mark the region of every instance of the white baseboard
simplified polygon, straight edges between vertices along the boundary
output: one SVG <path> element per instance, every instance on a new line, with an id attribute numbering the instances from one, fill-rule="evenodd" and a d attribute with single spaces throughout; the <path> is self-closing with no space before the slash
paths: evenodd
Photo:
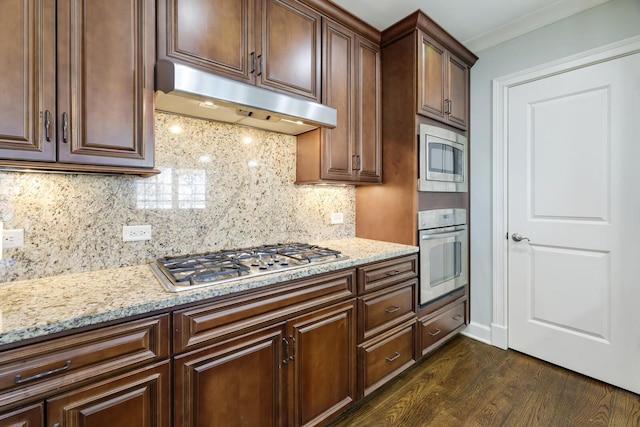
<path id="1" fill-rule="evenodd" d="M 461 333 L 461 334 L 490 345 L 492 344 L 491 339 L 491 331 L 488 326 L 477 323 L 471 322 Z"/>
<path id="2" fill-rule="evenodd" d="M 492 323 L 490 333 L 491 338 L 490 340 L 491 344 L 495 346 L 506 350 L 508 347 L 508 331 L 506 327 L 501 325 L 493 324 Z"/>

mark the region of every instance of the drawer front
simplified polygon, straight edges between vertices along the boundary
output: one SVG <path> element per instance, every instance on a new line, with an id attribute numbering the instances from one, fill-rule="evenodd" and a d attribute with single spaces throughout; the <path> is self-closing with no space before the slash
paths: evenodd
<path id="1" fill-rule="evenodd" d="M 32 397 L 73 384 L 143 364 L 164 359 L 169 357 L 169 314 L 140 320 L 56 339 L 0 353 L 0 393 L 29 386 L 27 395 Z M 11 402 L 18 393 L 5 393 L 0 395 L 0 407 Z"/>
<path id="2" fill-rule="evenodd" d="M 405 257 L 369 265 L 364 267 L 358 268 L 358 293 L 359 295 L 397 283 L 410 279 L 417 276 L 417 255 Z"/>
<path id="3" fill-rule="evenodd" d="M 465 324 L 465 307 L 466 301 L 463 301 L 433 318 L 421 323 L 421 347 L 424 354 L 430 351 L 438 343 L 449 337 L 452 333 Z"/>
<path id="4" fill-rule="evenodd" d="M 221 301 L 174 312 L 174 352 L 179 353 L 189 349 L 198 347 L 237 333 L 247 328 L 263 325 L 286 318 L 299 312 L 336 301 L 352 297 L 354 293 L 355 270 L 347 270 L 307 280 L 296 281 L 285 286 L 275 286 L 254 294 L 235 297 Z"/>
<path id="5" fill-rule="evenodd" d="M 405 283 L 401 284 L 385 290 L 372 293 L 363 297 L 359 298 L 359 308 L 361 319 L 359 326 L 359 340 L 363 341 L 403 321 L 413 317 L 416 313 L 416 295 L 417 279 L 413 279 Z"/>
<path id="6" fill-rule="evenodd" d="M 359 347 L 360 364 L 363 368 L 360 383 L 362 395 L 366 396 L 405 370 L 416 362 L 415 354 L 416 328 L 416 321 L 412 320 L 376 339 L 367 342 Z"/>

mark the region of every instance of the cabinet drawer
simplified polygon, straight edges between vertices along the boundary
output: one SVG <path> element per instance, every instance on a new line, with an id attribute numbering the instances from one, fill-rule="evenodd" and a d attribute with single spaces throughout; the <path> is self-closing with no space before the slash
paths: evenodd
<path id="1" fill-rule="evenodd" d="M 237 333 L 245 329 L 284 319 L 295 313 L 321 306 L 336 301 L 352 297 L 355 274 L 355 270 L 346 270 L 307 280 L 297 281 L 290 285 L 269 287 L 257 293 L 240 296 L 175 312 L 174 317 L 174 352 L 179 353 Z"/>
<path id="2" fill-rule="evenodd" d="M 359 342 L 366 340 L 398 323 L 413 317 L 415 315 L 417 279 L 413 279 L 408 282 L 361 297 L 358 301 L 360 314 L 359 335 Z"/>
<path id="3" fill-rule="evenodd" d="M 417 276 L 417 255 L 405 257 L 369 265 L 364 267 L 358 268 L 358 292 L 360 295 L 365 293 L 371 291 L 410 279 Z"/>
<path id="4" fill-rule="evenodd" d="M 366 396 L 403 371 L 416 362 L 415 352 L 416 330 L 416 321 L 412 320 L 392 330 L 378 338 L 367 342 L 359 347 L 359 363 L 362 368 L 360 382 L 361 395 Z"/>
<path id="5" fill-rule="evenodd" d="M 164 359 L 169 357 L 169 315 L 155 317 L 56 339 L 0 353 L 0 393 L 28 386 L 28 392 L 24 393 L 30 397 L 37 396 L 94 378 L 117 372 L 131 367 Z M 0 408 L 20 397 L 21 392 L 0 394 Z"/>
<path id="6" fill-rule="evenodd" d="M 440 314 L 430 319 L 421 322 L 421 346 L 423 355 L 432 350 L 436 345 L 452 335 L 459 328 L 465 324 L 465 307 L 466 301 L 462 301 L 453 307 L 446 310 Z"/>

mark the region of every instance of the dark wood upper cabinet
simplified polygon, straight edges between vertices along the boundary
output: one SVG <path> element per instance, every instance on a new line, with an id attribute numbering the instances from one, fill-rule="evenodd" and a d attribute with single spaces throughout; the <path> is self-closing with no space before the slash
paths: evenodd
<path id="1" fill-rule="evenodd" d="M 39 161 L 55 161 L 56 134 L 55 127 L 55 0 L 4 0 L 0 17 L 0 159 L 23 159 Z"/>
<path id="2" fill-rule="evenodd" d="M 315 101 L 320 101 L 321 16 L 312 9 L 294 0 L 160 0 L 158 12 L 158 59 L 168 59 L 195 66 L 220 75 Z"/>
<path id="3" fill-rule="evenodd" d="M 298 136 L 297 167 L 297 183 L 310 183 L 331 182 L 356 184 L 361 183 L 380 183 L 382 179 L 381 166 L 381 60 L 380 49 L 378 45 L 362 37 L 349 28 L 329 19 L 323 19 L 323 50 L 322 95 L 323 103 L 335 108 L 338 113 L 336 128 L 315 130 Z"/>
<path id="4" fill-rule="evenodd" d="M 221 75 L 249 83 L 255 80 L 255 65 L 256 11 L 256 0 L 160 0 L 158 4 L 158 59 L 170 59 L 200 67 Z"/>
<path id="5" fill-rule="evenodd" d="M 154 25 L 154 2 L 150 0 L 114 0 L 107 2 L 91 2 L 79 0 L 58 0 L 58 145 L 59 149 L 58 160 L 65 163 L 98 164 L 118 166 L 152 167 L 154 163 L 153 150 L 153 75 L 155 36 Z"/>
<path id="6" fill-rule="evenodd" d="M 418 30 L 418 50 L 417 54 L 418 76 L 417 84 L 418 100 L 417 113 L 435 119 L 466 131 L 468 124 L 469 72 L 470 67 L 435 39 L 422 30 Z"/>
<path id="7" fill-rule="evenodd" d="M 153 123 L 153 70 L 155 45 L 154 0 L 116 0 L 112 2 L 91 2 L 76 0 L 8 0 L 3 2 L 0 23 L 0 90 L 3 95 L 0 100 L 0 166 L 66 171 L 153 174 L 154 156 Z"/>

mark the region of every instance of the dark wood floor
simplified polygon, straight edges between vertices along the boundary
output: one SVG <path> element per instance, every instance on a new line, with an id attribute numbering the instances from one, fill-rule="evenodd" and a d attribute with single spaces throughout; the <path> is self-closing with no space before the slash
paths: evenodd
<path id="1" fill-rule="evenodd" d="M 583 376 L 511 350 L 505 351 L 459 335 L 433 355 L 374 394 L 364 403 L 354 408 L 333 423 L 331 427 L 414 426 L 554 426 L 562 427 L 577 426 L 640 426 L 640 396 Z"/>

